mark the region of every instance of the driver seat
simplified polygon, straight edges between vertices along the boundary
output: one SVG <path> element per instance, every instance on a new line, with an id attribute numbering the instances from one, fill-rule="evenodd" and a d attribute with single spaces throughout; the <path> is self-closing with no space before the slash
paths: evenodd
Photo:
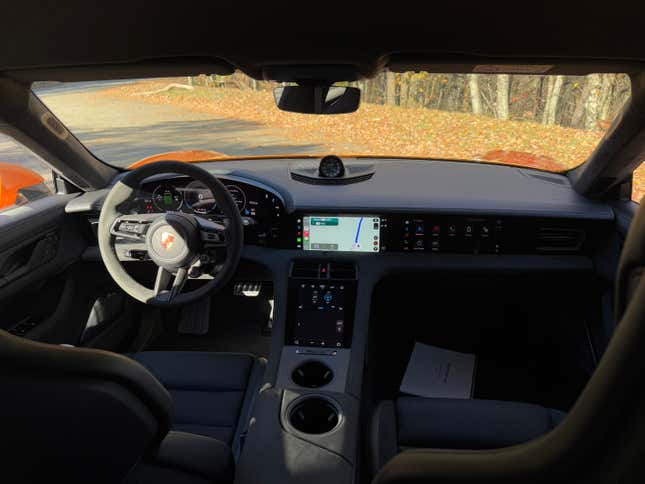
<path id="1" fill-rule="evenodd" d="M 237 451 L 255 395 L 262 379 L 263 362 L 249 355 L 170 352 L 145 352 L 130 357 L 100 350 L 64 347 L 31 341 L 0 330 L 0 386 L 2 398 L 0 453 L 3 457 L 3 474 L 12 482 L 37 482 L 54 479 L 70 482 L 119 483 L 232 483 L 234 476 L 233 446 Z M 168 389 L 144 365 L 160 376 Z"/>

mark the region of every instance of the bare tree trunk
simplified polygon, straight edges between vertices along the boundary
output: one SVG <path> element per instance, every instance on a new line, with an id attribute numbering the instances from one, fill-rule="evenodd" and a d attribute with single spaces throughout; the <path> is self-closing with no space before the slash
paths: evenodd
<path id="1" fill-rule="evenodd" d="M 434 100 L 436 85 L 438 81 L 438 76 L 434 73 L 432 76 L 431 74 L 432 82 L 430 85 L 430 90 L 426 97 L 426 107 L 433 108 L 432 103 Z"/>
<path id="2" fill-rule="evenodd" d="M 408 81 L 409 82 L 408 95 L 408 101 L 407 106 L 412 108 L 417 107 L 418 103 L 417 101 L 419 88 L 419 80 L 417 74 L 411 74 Z"/>
<path id="3" fill-rule="evenodd" d="M 469 74 L 468 78 L 470 93 L 472 110 L 473 114 L 480 115 L 482 114 L 481 97 L 479 87 L 479 82 L 477 74 Z"/>
<path id="4" fill-rule="evenodd" d="M 497 117 L 500 119 L 509 119 L 509 103 L 510 81 L 510 76 L 507 74 L 500 74 L 497 78 Z"/>
<path id="5" fill-rule="evenodd" d="M 555 79 L 552 75 L 547 78 L 547 87 L 546 96 L 544 96 L 544 106 L 542 114 L 542 124 L 548 124 L 549 114 L 549 100 L 551 97 L 555 83 Z"/>
<path id="6" fill-rule="evenodd" d="M 395 74 L 390 71 L 386 71 L 386 94 L 385 98 L 386 100 L 386 104 L 391 105 L 396 105 L 396 87 Z"/>
<path id="7" fill-rule="evenodd" d="M 590 84 L 589 94 L 586 100 L 585 113 L 585 118 L 584 127 L 589 130 L 596 129 L 598 120 L 601 84 L 601 79 L 599 74 L 592 74 L 587 77 Z"/>
<path id="8" fill-rule="evenodd" d="M 614 76 L 610 74 L 603 74 L 602 77 L 602 82 L 601 95 L 600 108 L 599 119 L 603 121 L 608 121 L 612 95 L 611 94 L 613 89 L 613 82 Z"/>
<path id="9" fill-rule="evenodd" d="M 583 88 L 576 103 L 576 106 L 572 116 L 571 122 L 571 126 L 577 128 L 582 126 L 583 120 L 585 113 L 586 104 L 591 90 L 591 82 L 587 76 Z"/>
<path id="10" fill-rule="evenodd" d="M 558 107 L 560 95 L 564 79 L 564 76 L 559 75 L 554 78 L 551 84 L 547 97 L 543 120 L 543 124 L 552 125 L 556 124 Z"/>
<path id="11" fill-rule="evenodd" d="M 368 90 L 368 86 L 369 86 L 368 80 L 362 80 L 359 85 L 361 89 L 361 102 L 365 103 L 369 102 Z"/>
<path id="12" fill-rule="evenodd" d="M 403 107 L 409 107 L 409 95 L 410 89 L 409 78 L 407 75 L 401 74 L 399 78 L 400 82 L 400 92 L 399 96 L 400 100 L 399 104 Z"/>

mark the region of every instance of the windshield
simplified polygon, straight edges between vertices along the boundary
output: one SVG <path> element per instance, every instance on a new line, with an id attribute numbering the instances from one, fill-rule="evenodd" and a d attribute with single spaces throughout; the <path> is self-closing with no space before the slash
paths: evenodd
<path id="1" fill-rule="evenodd" d="M 376 78 L 350 83 L 362 90 L 362 102 L 358 112 L 328 116 L 281 112 L 274 104 L 273 89 L 278 83 L 256 81 L 240 73 L 229 76 L 201 76 L 147 80 L 71 83 L 36 83 L 33 90 L 88 149 L 105 162 L 118 167 L 129 167 L 145 158 L 164 153 L 188 150 L 201 150 L 198 155 L 205 159 L 273 155 L 323 155 L 327 154 L 413 157 L 494 162 L 532 167 L 552 171 L 564 171 L 579 165 L 589 157 L 630 95 L 629 77 L 622 74 L 596 74 L 584 76 L 401 73 L 384 72 Z"/>

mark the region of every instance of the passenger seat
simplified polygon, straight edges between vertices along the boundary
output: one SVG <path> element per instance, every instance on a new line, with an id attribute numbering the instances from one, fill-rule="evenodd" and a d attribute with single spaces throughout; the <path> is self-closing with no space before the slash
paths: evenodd
<path id="1" fill-rule="evenodd" d="M 374 474 L 395 455 L 405 450 L 419 448 L 474 450 L 505 447 L 526 442 L 546 433 L 558 425 L 567 415 L 563 412 L 532 404 L 490 400 L 480 400 L 437 398 L 423 398 L 406 396 L 393 401 L 383 401 L 378 404 L 373 415 L 370 440 L 371 465 Z"/>
<path id="2" fill-rule="evenodd" d="M 263 380 L 266 359 L 243 353 L 225 353 L 190 351 L 145 351 L 130 356 L 147 368 L 163 385 L 172 397 L 174 409 L 174 422 L 172 430 L 200 435 L 221 441 L 230 446 L 235 457 L 239 456 L 253 406 Z"/>

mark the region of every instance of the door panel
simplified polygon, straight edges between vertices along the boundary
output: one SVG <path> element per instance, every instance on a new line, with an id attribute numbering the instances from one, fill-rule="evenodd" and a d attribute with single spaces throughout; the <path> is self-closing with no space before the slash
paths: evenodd
<path id="1" fill-rule="evenodd" d="M 0 300 L 4 300 L 29 285 L 61 271 L 79 258 L 85 245 L 78 222 L 65 214 L 65 205 L 76 195 L 55 195 L 32 202 L 28 204 L 11 208 L 0 213 Z"/>
<path id="2" fill-rule="evenodd" d="M 0 213 L 0 312 L 3 316 L 0 322 L 0 327 L 17 335 L 54 343 L 74 343 L 75 335 L 79 335 L 89 310 L 85 310 L 87 299 L 91 295 L 77 264 L 86 245 L 79 219 L 65 213 L 65 205 L 76 195 L 54 195 L 24 205 L 11 208 Z"/>

